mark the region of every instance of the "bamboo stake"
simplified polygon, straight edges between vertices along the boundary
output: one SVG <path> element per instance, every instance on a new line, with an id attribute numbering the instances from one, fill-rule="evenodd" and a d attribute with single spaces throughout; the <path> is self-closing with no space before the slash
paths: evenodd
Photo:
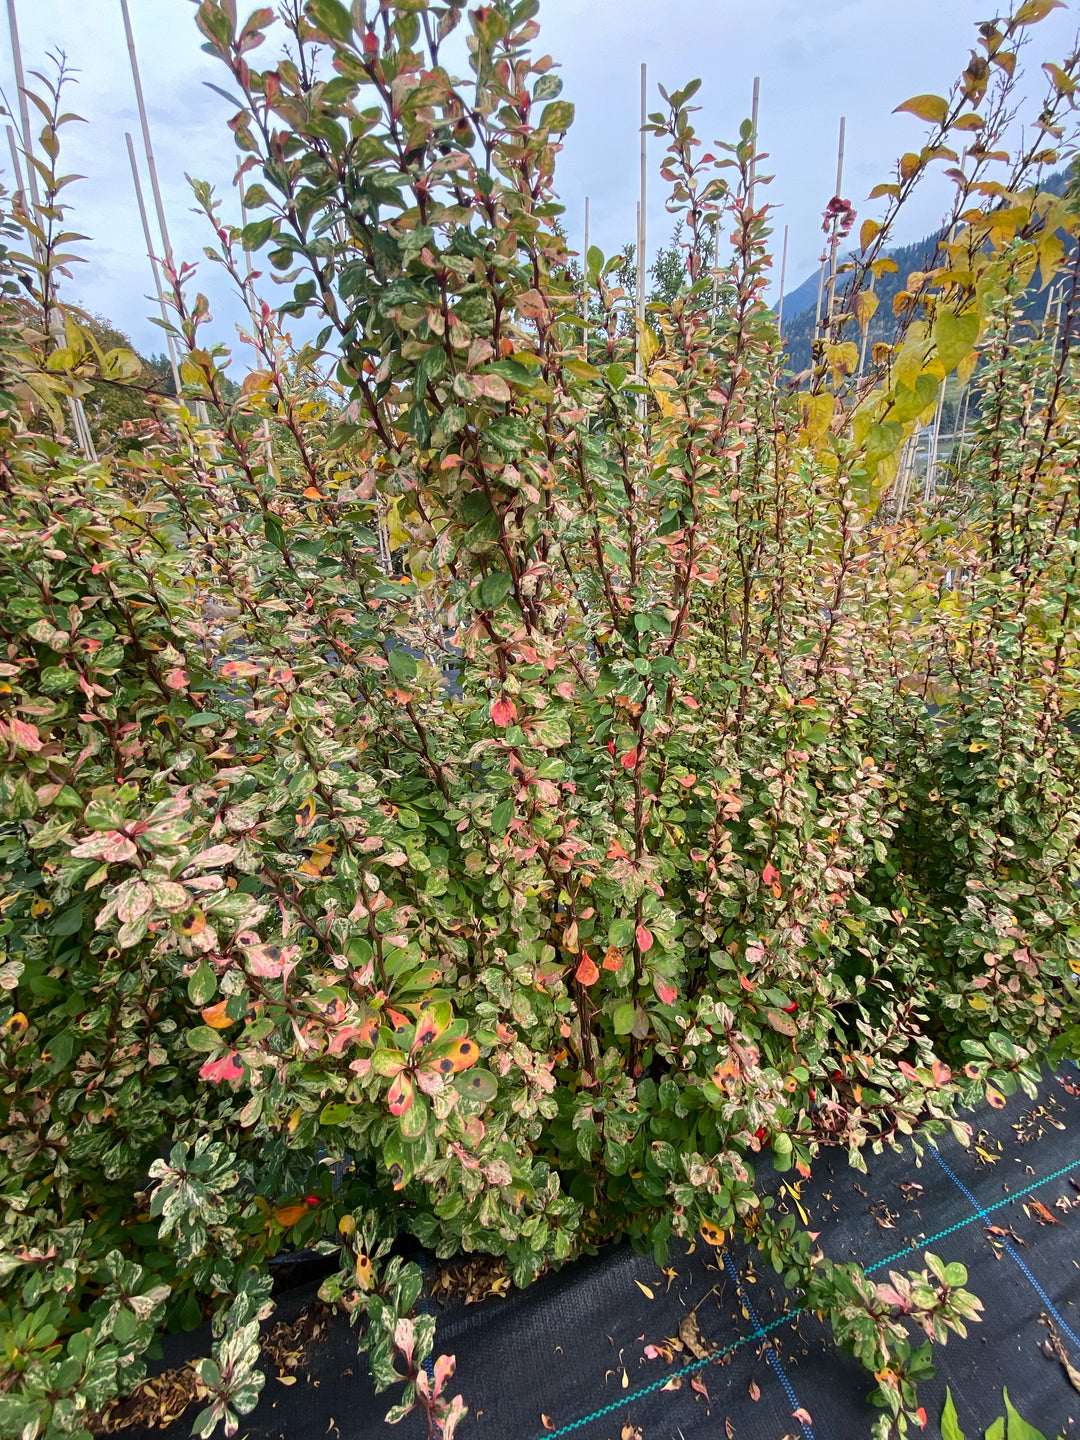
<path id="1" fill-rule="evenodd" d="M 138 209 L 160 309 L 162 320 L 168 325 L 168 315 L 162 282 L 149 223 L 132 137 L 129 133 L 125 133 L 131 171 Z M 181 385 L 174 338 L 167 328 L 166 337 L 176 397 L 181 398 Z"/>
<path id="2" fill-rule="evenodd" d="M 40 205 L 36 170 L 31 160 L 32 153 L 30 120 L 24 69 L 18 27 L 15 0 L 7 0 L 7 9 L 10 37 L 19 102 L 23 153 L 27 156 L 27 166 L 30 198 L 35 208 Z"/>
<path id="3" fill-rule="evenodd" d="M 639 325 L 644 325 L 646 270 L 645 256 L 646 244 L 646 198 L 647 176 L 646 133 L 647 78 L 646 65 L 642 62 L 641 69 L 640 113 L 640 198 L 638 212 L 637 290 L 636 307 Z M 638 356 L 638 374 L 642 373 L 640 362 L 640 339 L 639 335 Z"/>
<path id="4" fill-rule="evenodd" d="M 582 304 L 582 318 L 587 322 L 589 317 L 588 256 L 590 245 L 590 199 L 586 195 L 585 200 L 584 233 L 584 278 Z M 586 353 L 588 342 L 586 332 L 585 339 Z"/>
<path id="5" fill-rule="evenodd" d="M 834 214 L 830 241 L 829 284 L 826 329 L 830 329 L 834 305 L 838 247 L 839 239 L 839 216 Z M 839 198 L 842 194 L 846 119 L 843 115 L 840 120 L 838 148 L 837 173 L 835 196 Z"/>
<path id="6" fill-rule="evenodd" d="M 780 282 L 780 292 L 777 323 L 778 338 L 782 338 L 782 329 L 784 296 L 789 228 L 786 224 L 784 228 Z"/>
<path id="7" fill-rule="evenodd" d="M 36 167 L 34 162 L 27 91 L 18 26 L 15 0 L 7 0 L 7 9 L 10 41 L 19 99 L 19 107 L 22 130 L 22 149 L 27 162 L 27 177 L 33 212 L 27 214 L 37 223 L 40 204 Z M 98 459 L 81 398 L 73 395 L 67 397 L 68 407 L 76 442 L 87 458 L 96 463 Z M 9 144 L 15 178 L 26 210 L 21 166 L 11 127 L 7 127 Z M 55 336 L 54 318 L 45 302 L 46 293 L 44 273 L 42 279 L 43 317 L 44 329 Z M 44 263 L 44 252 L 34 236 L 30 236 L 31 246 L 40 264 Z"/>
<path id="8" fill-rule="evenodd" d="M 943 380 L 938 396 L 938 400 L 929 449 L 927 472 L 924 487 L 923 502 L 927 503 L 934 498 L 936 490 L 936 473 L 941 422 L 943 413 L 946 384 Z"/>
<path id="9" fill-rule="evenodd" d="M 873 317 L 871 316 L 868 320 L 862 335 L 859 364 L 857 378 L 861 380 L 864 372 L 865 360 L 870 326 Z M 871 281 L 869 290 L 872 295 L 875 289 L 876 277 L 871 271 Z"/>
<path id="10" fill-rule="evenodd" d="M 754 205 L 756 178 L 756 164 L 760 87 L 760 77 L 755 77 L 753 83 L 751 124 L 752 128 L 751 138 L 752 154 L 749 174 L 748 195 L 748 207 L 752 212 Z"/>
<path id="11" fill-rule="evenodd" d="M 172 267 L 172 249 L 159 182 L 155 158 L 151 138 L 136 48 L 127 0 L 120 0 L 130 65 L 140 121 L 140 125 L 158 225 L 164 248 L 165 265 Z M 198 418 L 203 425 L 209 425 L 208 412 L 204 401 L 200 399 L 196 403 Z M 216 445 L 211 445 L 212 458 L 216 458 Z"/>
<path id="12" fill-rule="evenodd" d="M 140 125 L 158 224 L 164 247 L 166 262 L 171 265 L 172 250 L 158 178 L 134 38 L 128 6 L 128 0 L 120 0 L 130 64 L 140 121 Z"/>

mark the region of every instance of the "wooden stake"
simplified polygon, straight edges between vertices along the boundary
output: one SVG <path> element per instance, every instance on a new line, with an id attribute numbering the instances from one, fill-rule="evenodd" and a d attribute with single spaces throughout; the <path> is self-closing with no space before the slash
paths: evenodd
<path id="1" fill-rule="evenodd" d="M 36 169 L 34 164 L 28 100 L 15 4 L 15 0 L 6 0 L 11 48 L 19 98 L 19 107 L 22 130 L 22 149 L 27 162 L 27 178 L 33 210 L 28 214 L 34 223 L 38 223 L 40 203 Z M 81 399 L 77 396 L 68 396 L 68 407 L 77 444 L 87 458 L 96 463 L 98 458 Z M 12 131 L 8 126 L 8 136 L 16 182 L 23 191 L 22 173 Z M 50 333 L 54 332 L 53 316 L 46 306 L 43 316 L 44 328 Z M 44 252 L 33 236 L 30 243 L 40 263 L 44 258 Z M 46 294 L 43 282 L 42 295 Z"/>
<path id="2" fill-rule="evenodd" d="M 590 199 L 586 195 L 585 200 L 584 235 L 584 276 L 582 306 L 583 319 L 587 321 L 589 314 L 588 256 L 590 245 Z M 587 351 L 587 333 L 585 341 Z"/>
<path id="3" fill-rule="evenodd" d="M 834 303 L 839 233 L 839 215 L 833 217 L 832 234 L 830 240 L 829 283 L 826 330 L 831 324 Z M 835 195 L 838 199 L 842 193 L 846 118 L 842 116 L 840 120 L 838 148 L 837 174 Z"/>
<path id="4" fill-rule="evenodd" d="M 646 145 L 646 134 L 647 78 L 646 65 L 642 62 L 641 69 L 640 113 L 640 196 L 638 216 L 637 297 L 637 317 L 640 325 L 644 325 L 645 311 L 646 261 L 645 257 L 647 224 L 646 217 L 647 164 Z"/>
<path id="5" fill-rule="evenodd" d="M 120 0 L 129 57 L 145 153 L 158 223 L 167 263 L 171 264 L 172 251 L 151 140 L 138 60 L 128 6 L 128 0 Z"/>
<path id="6" fill-rule="evenodd" d="M 760 88 L 760 77 L 755 77 L 753 83 L 751 124 L 752 128 L 751 143 L 753 150 L 753 156 L 751 160 L 748 189 L 748 209 L 753 210 L 754 204 L 756 181 L 756 161 Z"/>
<path id="7" fill-rule="evenodd" d="M 785 224 L 784 231 L 780 283 L 780 293 L 777 324 L 778 337 L 782 337 L 782 326 L 785 282 L 789 227 Z"/>
<path id="8" fill-rule="evenodd" d="M 35 208 L 40 205 L 36 171 L 30 160 L 32 153 L 31 133 L 29 110 L 16 11 L 15 0 L 7 0 L 7 9 L 11 46 L 18 94 L 23 153 L 27 156 L 27 166 L 30 198 Z"/>
<path id="9" fill-rule="evenodd" d="M 134 188 L 148 257 L 151 267 L 162 319 L 165 323 L 169 323 L 166 302 L 143 194 L 132 137 L 129 132 L 125 136 Z M 174 338 L 170 332 L 165 330 L 176 397 L 181 399 L 181 385 Z"/>

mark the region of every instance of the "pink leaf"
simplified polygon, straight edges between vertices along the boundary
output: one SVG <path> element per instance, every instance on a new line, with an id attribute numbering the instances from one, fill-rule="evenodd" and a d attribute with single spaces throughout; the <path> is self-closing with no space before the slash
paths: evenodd
<path id="1" fill-rule="evenodd" d="M 691 1380 L 690 1384 L 692 1389 L 703 1396 L 707 1402 L 711 1403 L 707 1388 L 703 1380 L 698 1376 L 694 1376 Z"/>
<path id="2" fill-rule="evenodd" d="M 500 728 L 504 728 L 512 724 L 517 718 L 517 708 L 513 701 L 505 698 L 495 701 L 491 708 L 491 717 L 495 725 Z"/>
<path id="3" fill-rule="evenodd" d="M 36 726 L 22 721 L 13 716 L 9 722 L 9 728 L 11 739 L 17 748 L 33 752 L 39 752 L 42 748 L 42 743 Z"/>
<path id="4" fill-rule="evenodd" d="M 414 1089 L 411 1079 L 403 1072 L 396 1077 L 392 1084 L 388 1093 L 388 1103 L 391 1114 L 398 1116 L 404 1114 L 412 1105 L 414 1098 Z"/>
<path id="5" fill-rule="evenodd" d="M 233 1083 L 239 1081 L 243 1075 L 243 1065 L 237 1051 L 231 1050 L 221 1057 L 208 1059 L 199 1070 L 200 1078 L 213 1082 L 227 1081 Z"/>
<path id="6" fill-rule="evenodd" d="M 657 977 L 654 984 L 657 995 L 661 1002 L 666 1005 L 673 1005 L 678 997 L 678 992 L 677 988 L 667 981 Z"/>
<path id="7" fill-rule="evenodd" d="M 653 942 L 653 938 L 652 934 L 643 924 L 639 924 L 636 929 L 635 934 L 638 947 L 642 953 L 646 953 L 652 948 Z"/>
<path id="8" fill-rule="evenodd" d="M 574 976 L 583 986 L 592 986 L 599 978 L 600 972 L 595 962 L 589 955 L 585 953 Z"/>
<path id="9" fill-rule="evenodd" d="M 166 674 L 165 679 L 166 685 L 173 689 L 178 691 L 186 689 L 189 684 L 189 679 L 188 672 L 183 667 L 177 667 Z"/>

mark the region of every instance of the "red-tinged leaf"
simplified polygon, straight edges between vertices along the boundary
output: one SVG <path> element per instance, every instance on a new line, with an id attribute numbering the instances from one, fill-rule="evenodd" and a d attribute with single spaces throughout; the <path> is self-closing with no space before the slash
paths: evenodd
<path id="1" fill-rule="evenodd" d="M 232 1083 L 238 1082 L 243 1077 L 244 1067 L 237 1051 L 233 1050 L 221 1057 L 208 1059 L 199 1070 L 200 1078 L 216 1083 L 224 1081 Z"/>
<path id="2" fill-rule="evenodd" d="M 440 1002 L 423 1008 L 417 1021 L 414 1049 L 436 1042 L 452 1022 L 453 1015 L 452 1008 L 448 1002 Z"/>
<path id="3" fill-rule="evenodd" d="M 655 992 L 663 1005 L 673 1005 L 678 997 L 678 989 L 668 981 L 657 977 L 654 981 Z"/>
<path id="4" fill-rule="evenodd" d="M 316 501 L 320 501 L 325 498 L 321 492 L 314 486 L 307 486 L 302 493 L 304 497 Z"/>
<path id="5" fill-rule="evenodd" d="M 391 1027 L 395 1035 L 400 1036 L 410 1029 L 412 1024 L 408 1017 L 393 1008 L 387 1007 L 386 1014 L 389 1018 L 391 1022 Z"/>
<path id="6" fill-rule="evenodd" d="M 13 716 L 8 723 L 8 728 L 11 739 L 16 748 L 36 753 L 42 749 L 43 744 L 36 726 L 18 719 Z"/>
<path id="7" fill-rule="evenodd" d="M 919 1079 L 916 1069 L 905 1061 L 898 1061 L 898 1069 L 909 1079 L 915 1081 Z"/>
<path id="8" fill-rule="evenodd" d="M 763 872 L 762 877 L 765 884 L 770 886 L 779 881 L 779 874 L 771 863 L 766 863 Z"/>
<path id="9" fill-rule="evenodd" d="M 618 971 L 622 966 L 624 959 L 624 954 L 622 950 L 612 946 L 606 949 L 602 964 L 603 969 L 610 971 Z"/>
<path id="10" fill-rule="evenodd" d="M 626 770 L 630 770 L 634 769 L 638 762 L 638 751 L 636 747 L 619 756 L 619 764 Z"/>
<path id="11" fill-rule="evenodd" d="M 414 1088 L 411 1078 L 403 1071 L 393 1081 L 388 1093 L 388 1104 L 391 1114 L 395 1116 L 402 1116 L 414 1102 Z"/>
<path id="12" fill-rule="evenodd" d="M 442 1074 L 451 1074 L 463 1071 L 476 1064 L 480 1057 L 479 1045 L 474 1041 L 469 1039 L 462 1039 L 437 1047 L 425 1063 L 425 1068 L 433 1069 Z"/>
<path id="13" fill-rule="evenodd" d="M 807 1427 L 812 1426 L 812 1419 L 809 1413 L 803 1408 L 799 1407 L 792 1412 L 792 1417 L 796 1419 L 803 1425 Z"/>
<path id="14" fill-rule="evenodd" d="M 691 1389 L 704 1397 L 708 1403 L 711 1403 L 709 1393 L 705 1384 L 700 1376 L 695 1375 L 690 1381 Z"/>
<path id="15" fill-rule="evenodd" d="M 915 1413 L 915 1419 L 920 1429 L 924 1429 L 928 1421 L 927 1413 L 924 1407 L 919 1407 Z"/>
<path id="16" fill-rule="evenodd" d="M 636 928 L 635 933 L 636 942 L 641 953 L 646 953 L 652 948 L 653 942 L 653 935 L 643 924 L 639 924 Z"/>
<path id="17" fill-rule="evenodd" d="M 169 671 L 165 676 L 165 682 L 168 687 L 177 691 L 181 691 L 187 688 L 189 684 L 189 676 L 187 670 L 181 667 L 177 667 Z"/>
<path id="18" fill-rule="evenodd" d="M 591 986 L 599 979 L 600 971 L 593 959 L 586 953 L 579 964 L 575 973 L 575 977 L 583 986 Z"/>
<path id="19" fill-rule="evenodd" d="M 1037 1200 L 1027 1202 L 1035 1213 L 1040 1222 L 1044 1224 L 1052 1224 L 1056 1225 L 1061 1223 L 1049 1210 L 1043 1203 Z"/>
<path id="20" fill-rule="evenodd" d="M 777 1032 L 790 1038 L 794 1038 L 798 1033 L 798 1026 L 795 1020 L 781 1011 L 771 1008 L 766 1014 L 766 1018 L 770 1026 Z"/>
<path id="21" fill-rule="evenodd" d="M 525 318 L 537 319 L 543 316 L 546 310 L 546 302 L 543 295 L 538 290 L 528 290 L 516 296 L 516 303 L 519 311 Z"/>
<path id="22" fill-rule="evenodd" d="M 942 1087 L 949 1083 L 952 1077 L 952 1072 L 950 1068 L 942 1062 L 936 1059 L 932 1063 L 931 1069 L 934 1081 L 937 1086 Z"/>
<path id="23" fill-rule="evenodd" d="M 235 660 L 224 663 L 220 671 L 221 675 L 230 679 L 242 679 L 253 678 L 261 674 L 261 667 L 249 661 L 243 660 Z"/>
<path id="24" fill-rule="evenodd" d="M 505 728 L 514 723 L 517 718 L 517 708 L 512 700 L 503 698 L 493 703 L 491 710 L 491 717 L 494 724 L 500 728 Z"/>
<path id="25" fill-rule="evenodd" d="M 249 973 L 260 978 L 278 979 L 288 970 L 292 968 L 298 951 L 296 947 L 282 947 L 274 944 L 253 945 L 244 952 L 244 964 Z"/>
<path id="26" fill-rule="evenodd" d="M 1006 1105 L 1006 1098 L 1001 1092 L 991 1085 L 986 1085 L 986 1098 L 989 1104 L 995 1108 L 1004 1108 Z"/>

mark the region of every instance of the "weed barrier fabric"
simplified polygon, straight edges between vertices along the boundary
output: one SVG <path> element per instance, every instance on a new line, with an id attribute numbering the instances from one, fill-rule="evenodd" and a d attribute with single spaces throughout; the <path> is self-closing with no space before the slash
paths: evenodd
<path id="1" fill-rule="evenodd" d="M 675 1240 L 665 1269 L 621 1244 L 544 1277 L 527 1290 L 478 1304 L 422 1302 L 437 1314 L 436 1352 L 457 1355 L 453 1393 L 462 1392 L 470 1412 L 459 1433 L 463 1440 L 616 1440 L 637 1433 L 645 1440 L 864 1440 L 878 1412 L 866 1399 L 874 1383 L 858 1364 L 834 1347 L 827 1324 L 795 1311 L 795 1300 L 755 1250 L 733 1245 L 719 1251 Z M 947 1385 L 951 1389 L 962 1429 L 973 1440 L 1003 1411 L 1003 1386 L 1023 1416 L 1048 1436 L 1080 1437 L 1080 1396 L 1060 1359 L 1046 1355 L 1055 1334 L 1062 1353 L 1080 1371 L 1080 1071 L 1068 1065 L 1046 1079 L 1035 1102 L 1018 1093 L 1002 1111 L 986 1108 L 969 1116 L 976 1138 L 967 1150 L 948 1138 L 918 1163 L 909 1150 L 867 1157 L 868 1175 L 853 1169 L 839 1156 L 822 1156 L 810 1182 L 791 1175 L 761 1177 L 781 1210 L 795 1210 L 831 1259 L 860 1261 L 876 1280 L 922 1266 L 925 1249 L 968 1267 L 968 1286 L 984 1304 L 983 1321 L 935 1348 L 936 1377 L 919 1388 L 935 1436 Z M 253 1440 L 384 1440 L 394 1433 L 382 1421 L 397 1391 L 376 1396 L 347 1321 L 335 1315 L 301 1351 L 295 1383 L 282 1383 L 279 1366 L 267 1357 L 267 1383 L 258 1407 L 239 1432 Z M 269 1327 L 295 1325 L 317 1302 L 318 1277 L 303 1280 L 281 1295 Z M 159 1369 L 209 1351 L 209 1331 L 167 1338 Z M 403 1440 L 427 1436 L 427 1423 L 415 1412 L 395 1432 Z M 131 1427 L 127 1440 L 149 1440 L 161 1432 Z M 194 1410 L 175 1425 L 185 1434 Z"/>

